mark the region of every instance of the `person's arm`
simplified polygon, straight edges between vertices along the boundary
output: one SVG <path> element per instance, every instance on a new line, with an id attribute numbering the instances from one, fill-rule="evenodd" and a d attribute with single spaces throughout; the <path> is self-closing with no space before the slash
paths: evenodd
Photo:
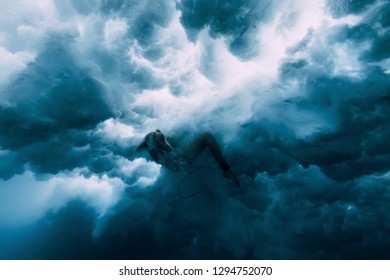
<path id="1" fill-rule="evenodd" d="M 159 163 L 159 158 L 158 153 L 156 149 L 149 149 L 148 148 L 147 139 L 148 135 L 146 135 L 141 143 L 135 148 L 134 152 L 137 152 L 143 149 L 148 149 L 148 150 L 149 154 L 155 162 Z"/>
<path id="2" fill-rule="evenodd" d="M 147 147 L 147 140 L 146 142 L 147 136 L 145 136 L 142 142 L 136 147 L 134 151 L 137 152 L 143 149 L 146 149 Z"/>

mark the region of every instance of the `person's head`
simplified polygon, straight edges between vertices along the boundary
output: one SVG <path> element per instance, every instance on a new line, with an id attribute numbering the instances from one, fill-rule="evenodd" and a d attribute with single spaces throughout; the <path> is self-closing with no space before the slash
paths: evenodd
<path id="1" fill-rule="evenodd" d="M 172 147 L 167 140 L 164 134 L 158 129 L 154 132 L 153 137 L 154 142 L 155 140 L 155 145 L 158 150 L 163 150 L 167 152 L 171 152 L 173 149 Z"/>
<path id="2" fill-rule="evenodd" d="M 140 150 L 144 148 L 148 149 L 150 151 L 163 152 L 161 151 L 170 152 L 173 150 L 173 147 L 170 145 L 165 136 L 159 129 L 156 129 L 156 131 L 147 134 L 142 142 L 136 149 L 136 150 Z"/>

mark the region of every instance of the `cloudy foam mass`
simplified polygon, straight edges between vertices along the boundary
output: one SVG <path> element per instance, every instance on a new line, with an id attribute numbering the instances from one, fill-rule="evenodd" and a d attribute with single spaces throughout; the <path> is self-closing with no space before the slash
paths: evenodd
<path id="1" fill-rule="evenodd" d="M 7 11 L 0 19 L 0 238 L 0 258 L 29 259 L 244 259 L 388 259 L 390 242 L 390 149 L 386 139 L 390 139 L 390 4 L 383 0 L 264 1 L 150 0 L 26 1 L 2 1 L 2 8 Z M 196 164 L 208 166 L 185 178 L 186 172 L 173 173 L 151 161 L 146 153 L 133 153 L 145 134 L 160 128 L 176 146 L 205 131 L 212 131 L 242 183 L 240 191 L 223 177 L 207 151 Z M 178 186 L 185 195 L 202 191 L 208 194 L 185 199 L 177 194 Z"/>

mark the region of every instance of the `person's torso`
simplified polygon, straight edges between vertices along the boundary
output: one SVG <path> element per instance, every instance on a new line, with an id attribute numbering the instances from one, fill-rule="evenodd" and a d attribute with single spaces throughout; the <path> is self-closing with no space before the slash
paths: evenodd
<path id="1" fill-rule="evenodd" d="M 157 148 L 151 132 L 147 137 L 146 141 L 148 146 L 148 151 L 153 160 L 158 163 L 173 171 L 180 171 L 188 169 L 191 165 L 191 161 L 189 157 L 184 148 L 179 146 L 175 147 L 171 152 L 164 151 Z"/>

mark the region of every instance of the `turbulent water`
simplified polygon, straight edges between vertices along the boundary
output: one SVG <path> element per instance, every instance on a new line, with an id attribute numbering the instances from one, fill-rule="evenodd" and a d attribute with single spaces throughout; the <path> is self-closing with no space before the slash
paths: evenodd
<path id="1" fill-rule="evenodd" d="M 283 0 L 214 0 L 155 0 L 17 1 L 3 0 L 0 21 L 0 248 L 0 258 L 49 259 L 133 259 L 377 259 L 390 258 L 390 144 L 390 2 L 383 0 Z M 189 143 L 201 132 L 212 132 L 242 184 L 239 190 L 223 176 L 207 150 L 199 159 L 192 173 L 174 173 L 153 162 L 146 152 L 134 153 L 134 149 L 147 133 L 156 129 L 163 131 L 172 144 Z M 179 194 L 190 195 L 200 194 L 184 200 Z"/>

